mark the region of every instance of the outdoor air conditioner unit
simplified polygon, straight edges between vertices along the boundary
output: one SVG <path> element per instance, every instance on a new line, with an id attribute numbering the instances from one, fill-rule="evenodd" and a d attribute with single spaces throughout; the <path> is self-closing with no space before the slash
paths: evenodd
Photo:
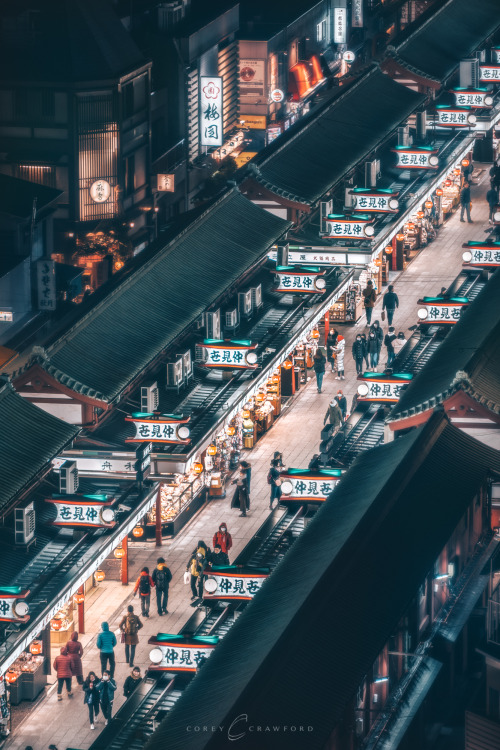
<path id="1" fill-rule="evenodd" d="M 287 266 L 289 261 L 288 262 L 289 254 L 288 256 L 289 250 L 289 246 L 288 242 L 283 244 L 277 244 L 277 260 L 276 262 L 277 266 Z"/>
<path id="2" fill-rule="evenodd" d="M 377 179 L 380 168 L 380 163 L 377 159 L 373 161 L 367 162 L 365 164 L 365 187 L 367 188 L 376 187 L 377 183 Z"/>
<path id="3" fill-rule="evenodd" d="M 253 310 L 257 310 L 261 307 L 263 303 L 262 296 L 262 284 L 259 284 L 257 287 L 251 288 L 252 306 Z"/>
<path id="4" fill-rule="evenodd" d="M 172 363 L 167 363 L 167 370 L 166 385 L 167 389 L 174 388 L 178 389 L 183 382 L 183 362 L 181 357 Z"/>
<path id="5" fill-rule="evenodd" d="M 205 361 L 206 357 L 206 351 L 205 347 L 201 346 L 197 343 L 195 346 L 195 363 L 202 363 Z"/>
<path id="6" fill-rule="evenodd" d="M 176 355 L 176 356 L 181 358 L 182 362 L 183 376 L 184 381 L 186 381 L 193 376 L 193 369 L 191 351 L 190 349 L 182 354 Z"/>
<path id="7" fill-rule="evenodd" d="M 234 330 L 238 327 L 239 323 L 238 309 L 234 309 L 232 310 L 226 311 L 225 316 L 225 328 L 232 330 Z"/>
<path id="8" fill-rule="evenodd" d="M 140 393 L 140 411 L 144 413 L 152 413 L 158 409 L 159 401 L 159 391 L 157 383 L 156 381 L 148 385 L 141 386 Z"/>
<path id="9" fill-rule="evenodd" d="M 35 533 L 35 514 L 34 503 L 32 502 L 23 508 L 20 507 L 15 509 L 15 528 L 14 532 L 16 545 L 21 545 L 29 543 L 34 537 Z"/>
<path id="10" fill-rule="evenodd" d="M 247 292 L 238 292 L 238 304 L 240 315 L 243 317 L 249 317 L 252 312 L 252 292 L 250 288 Z"/>
<path id="11" fill-rule="evenodd" d="M 479 86 L 479 62 L 478 58 L 471 58 L 460 61 L 459 74 L 459 86 L 462 88 L 475 88 Z"/>
<path id="12" fill-rule="evenodd" d="M 205 322 L 204 319 L 204 314 L 201 314 L 195 321 L 195 325 L 197 330 L 198 330 L 204 327 Z"/>
<path id="13" fill-rule="evenodd" d="M 206 323 L 206 334 L 208 339 L 219 340 L 221 339 L 220 312 L 218 309 L 217 311 L 205 313 Z"/>
<path id="14" fill-rule="evenodd" d="M 398 130 L 398 146 L 408 147 L 410 146 L 409 125 L 398 127 L 397 132 Z"/>
<path id="15" fill-rule="evenodd" d="M 326 220 L 329 214 L 333 213 L 333 200 L 326 201 L 320 201 L 320 235 L 329 235 L 329 228 Z"/>
<path id="16" fill-rule="evenodd" d="M 79 483 L 78 474 L 77 462 L 73 460 L 67 460 L 60 466 L 59 485 L 61 494 L 74 494 L 77 492 Z"/>

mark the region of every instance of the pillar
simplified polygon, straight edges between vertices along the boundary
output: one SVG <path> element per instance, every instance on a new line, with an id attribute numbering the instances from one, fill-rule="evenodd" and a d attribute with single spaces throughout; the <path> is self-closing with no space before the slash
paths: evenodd
<path id="1" fill-rule="evenodd" d="M 325 346 L 326 346 L 329 330 L 330 323 L 329 310 L 325 313 L 324 320 L 324 326 Z"/>
<path id="2" fill-rule="evenodd" d="M 393 256 L 396 256 L 396 270 L 401 271 L 404 269 L 404 239 L 400 240 L 396 239 L 396 248 L 394 253 L 393 251 Z"/>
<path id="3" fill-rule="evenodd" d="M 162 547 L 162 533 L 161 510 L 161 484 L 158 489 L 156 500 L 156 518 L 155 529 L 156 543 L 156 547 Z"/>
<path id="4" fill-rule="evenodd" d="M 128 580 L 128 538 L 126 535 L 122 541 L 122 548 L 125 554 L 121 559 L 121 579 L 122 585 L 128 585 L 129 581 Z"/>
<path id="5" fill-rule="evenodd" d="M 396 272 L 397 268 L 396 245 L 396 241 L 395 236 L 391 242 L 393 250 L 391 257 L 390 255 L 391 261 L 391 270 Z"/>
<path id="6" fill-rule="evenodd" d="M 85 611 L 84 613 L 85 606 L 85 602 L 77 604 L 78 610 L 78 630 L 79 634 L 85 634 Z M 78 590 L 77 594 L 85 594 L 84 588 L 84 584 Z"/>
<path id="7" fill-rule="evenodd" d="M 43 630 L 41 635 L 43 654 L 44 657 L 43 672 L 46 676 L 51 674 L 52 657 L 51 659 L 51 627 L 50 621 Z"/>

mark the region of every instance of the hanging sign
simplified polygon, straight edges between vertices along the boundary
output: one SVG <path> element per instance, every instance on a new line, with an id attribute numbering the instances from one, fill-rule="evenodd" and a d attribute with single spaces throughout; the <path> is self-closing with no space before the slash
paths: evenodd
<path id="1" fill-rule="evenodd" d="M 344 62 L 353 63 L 355 59 L 355 53 L 351 51 L 345 51 L 342 56 L 342 58 Z"/>
<path id="2" fill-rule="evenodd" d="M 212 653 L 219 640 L 218 636 L 197 636 L 185 634 L 172 635 L 159 633 L 148 640 L 148 644 L 154 647 L 149 654 L 151 662 L 149 666 L 150 670 L 174 672 L 196 672 Z"/>
<path id="3" fill-rule="evenodd" d="M 55 504 L 57 512 L 57 517 L 51 524 L 58 526 L 101 528 L 112 528 L 116 525 L 115 512 L 111 507 L 115 501 L 115 497 L 108 501 L 108 496 L 103 494 L 87 495 L 81 495 L 61 494 L 46 498 L 46 502 Z"/>
<path id="4" fill-rule="evenodd" d="M 96 452 L 93 457 L 89 451 L 85 451 L 83 455 L 73 456 L 62 456 L 52 459 L 52 467 L 57 471 L 66 460 L 70 459 L 76 461 L 79 474 L 83 475 L 88 474 L 98 474 L 102 473 L 121 474 L 134 474 L 134 459 L 129 457 L 119 458 L 113 457 L 112 452 Z"/>
<path id="5" fill-rule="evenodd" d="M 500 64 L 498 65 L 480 65 L 480 81 L 489 81 L 497 83 L 500 83 Z"/>
<path id="6" fill-rule="evenodd" d="M 327 236 L 334 237 L 347 237 L 358 238 L 373 237 L 375 230 L 372 224 L 373 218 L 368 215 L 341 215 L 329 214 L 326 220 Z"/>
<path id="7" fill-rule="evenodd" d="M 272 102 L 279 103 L 283 101 L 285 96 L 283 91 L 279 89 L 273 89 L 270 94 L 270 98 Z"/>
<path id="8" fill-rule="evenodd" d="M 230 154 L 239 147 L 241 146 L 245 139 L 245 135 L 243 131 L 239 131 L 229 139 L 229 140 L 225 142 L 221 148 L 217 149 L 210 154 L 211 157 L 216 160 L 221 160 Z"/>
<path id="9" fill-rule="evenodd" d="M 500 242 L 475 242 L 471 241 L 462 245 L 462 247 L 467 250 L 463 254 L 464 265 L 489 268 L 500 266 Z"/>
<path id="10" fill-rule="evenodd" d="M 363 0 L 352 0 L 352 15 L 351 24 L 353 28 L 363 28 Z"/>
<path id="11" fill-rule="evenodd" d="M 204 361 L 196 363 L 207 368 L 252 369 L 256 369 L 258 357 L 255 351 L 258 345 L 253 344 L 249 341 L 223 340 L 215 340 L 205 339 L 203 342 L 196 345 L 203 348 Z"/>
<path id="12" fill-rule="evenodd" d="M 334 43 L 339 44 L 345 44 L 347 40 L 346 31 L 347 10 L 346 7 L 334 7 Z"/>
<path id="13" fill-rule="evenodd" d="M 417 302 L 423 306 L 418 309 L 418 315 L 421 324 L 448 325 L 453 325 L 460 319 L 461 315 L 468 305 L 470 301 L 465 297 L 452 297 L 447 299 L 442 297 L 425 297 Z"/>
<path id="14" fill-rule="evenodd" d="M 290 293 L 291 292 L 296 293 L 321 294 L 325 292 L 326 286 L 326 282 L 324 278 L 325 271 L 321 271 L 319 267 L 312 266 L 310 267 L 293 265 L 295 266 L 277 266 L 276 271 L 277 285 L 273 291 Z"/>
<path id="15" fill-rule="evenodd" d="M 20 587 L 12 586 L 14 587 L 0 587 L 0 621 L 5 622 L 15 622 L 24 623 L 28 622 L 30 618 L 29 614 L 29 607 L 25 600 L 31 590 L 25 590 Z"/>
<path id="16" fill-rule="evenodd" d="M 397 213 L 399 206 L 399 202 L 397 198 L 398 192 L 387 189 L 373 189 L 355 188 L 348 192 L 355 197 L 355 208 L 367 212 Z"/>
<path id="17" fill-rule="evenodd" d="M 38 300 L 38 309 L 52 311 L 56 309 L 56 289 L 55 262 L 51 260 L 42 260 L 37 260 L 37 278 Z"/>
<path id="18" fill-rule="evenodd" d="M 396 154 L 397 158 L 396 168 L 405 169 L 412 168 L 417 169 L 437 169 L 439 162 L 437 154 L 438 150 L 431 147 L 397 147 L 391 150 Z"/>
<path id="19" fill-rule="evenodd" d="M 190 417 L 185 418 L 181 415 L 174 415 L 147 413 L 138 412 L 126 417 L 125 421 L 133 423 L 135 427 L 136 432 L 134 437 L 127 437 L 124 442 L 146 442 L 180 444 L 186 445 L 190 443 L 190 431 L 186 424 L 190 421 Z"/>
<path id="20" fill-rule="evenodd" d="M 111 188 L 110 183 L 105 180 L 101 179 L 94 182 L 91 186 L 89 191 L 92 200 L 97 203 L 102 203 L 106 202 L 109 198 L 111 193 Z"/>
<path id="21" fill-rule="evenodd" d="M 157 174 L 157 192 L 175 192 L 175 174 Z"/>
<path id="22" fill-rule="evenodd" d="M 497 63 L 500 64 L 500 47 L 493 47 L 491 51 L 492 53 L 492 60 Z"/>
<path id="23" fill-rule="evenodd" d="M 222 77 L 216 77 L 200 76 L 200 141 L 202 146 L 221 146 L 223 142 L 222 115 Z"/>
<path id="24" fill-rule="evenodd" d="M 473 109 L 478 108 L 491 107 L 493 104 L 493 99 L 492 92 L 486 88 L 456 88 L 451 91 L 455 96 L 455 104 L 458 106 L 465 106 Z"/>
<path id="25" fill-rule="evenodd" d="M 251 600 L 260 589 L 270 573 L 269 568 L 253 568 L 246 566 L 233 565 L 229 566 L 206 567 L 205 570 L 203 600 Z"/>
<path id="26" fill-rule="evenodd" d="M 477 119 L 475 115 L 467 108 L 453 108 L 437 105 L 436 108 L 437 113 L 434 118 L 434 124 L 440 127 L 474 127 Z"/>
<path id="27" fill-rule="evenodd" d="M 391 403 L 395 403 L 399 400 L 402 390 L 412 379 L 414 375 L 408 374 L 400 374 L 376 373 L 368 372 L 358 376 L 357 380 L 361 381 L 358 387 L 358 400 L 362 401 Z"/>
<path id="28" fill-rule="evenodd" d="M 282 494 L 279 502 L 324 502 L 335 488 L 342 475 L 342 471 L 338 469 L 309 470 L 293 469 L 290 468 L 280 474 L 282 482 L 281 486 Z"/>

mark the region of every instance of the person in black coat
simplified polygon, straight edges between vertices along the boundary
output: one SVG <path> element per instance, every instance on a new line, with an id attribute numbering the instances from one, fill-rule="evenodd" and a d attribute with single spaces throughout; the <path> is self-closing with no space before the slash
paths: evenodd
<path id="1" fill-rule="evenodd" d="M 124 685 L 124 693 L 123 693 L 126 698 L 130 697 L 130 696 L 142 681 L 141 672 L 140 668 L 136 666 L 133 669 L 130 675 L 126 679 Z"/>
<path id="2" fill-rule="evenodd" d="M 493 223 L 493 216 L 495 212 L 495 209 L 499 202 L 498 197 L 498 192 L 495 188 L 492 183 L 490 188 L 486 194 L 486 199 L 488 203 L 489 207 L 489 223 Z"/>
<path id="3" fill-rule="evenodd" d="M 237 485 L 231 502 L 231 508 L 239 508 L 241 512 L 239 516 L 246 517 L 250 505 L 247 482 L 246 475 L 246 471 L 240 470 L 238 477 L 231 483 Z"/>
<path id="4" fill-rule="evenodd" d="M 82 687 L 84 694 L 84 703 L 87 705 L 89 714 L 90 728 L 94 730 L 94 719 L 98 716 L 100 708 L 100 699 L 97 687 L 100 681 L 94 672 L 90 671 L 85 681 L 83 682 Z"/>
<path id="5" fill-rule="evenodd" d="M 378 364 L 379 354 L 379 350 L 377 337 L 374 331 L 370 331 L 367 342 L 367 350 L 370 357 L 370 367 L 375 371 Z"/>
<path id="6" fill-rule="evenodd" d="M 355 361 L 356 365 L 356 370 L 358 375 L 362 374 L 363 368 L 363 360 L 365 356 L 365 345 L 360 334 L 358 334 L 352 346 L 352 356 Z"/>
<path id="7" fill-rule="evenodd" d="M 468 223 L 473 223 L 471 219 L 470 208 L 471 195 L 470 190 L 470 186 L 468 182 L 465 182 L 463 187 L 460 193 L 460 200 L 461 210 L 460 221 L 464 223 L 464 211 L 467 215 L 467 219 Z"/>
<path id="8" fill-rule="evenodd" d="M 326 360 L 321 349 L 318 349 L 313 359 L 314 361 L 313 367 L 316 375 L 318 393 L 321 393 L 323 379 L 326 367 Z"/>
<path id="9" fill-rule="evenodd" d="M 364 349 L 364 353 L 363 357 L 366 362 L 366 368 L 369 369 L 370 367 L 369 356 L 368 351 L 366 334 L 363 331 L 360 335 L 362 340 Z"/>
<path id="10" fill-rule="evenodd" d="M 388 324 L 390 326 L 392 326 L 395 309 L 399 307 L 399 300 L 397 295 L 394 291 L 393 285 L 389 285 L 388 290 L 384 295 L 383 300 L 383 310 L 385 309 L 387 314 Z"/>
<path id="11" fill-rule="evenodd" d="M 395 351 L 393 345 L 394 340 L 396 339 L 396 335 L 394 327 L 390 326 L 386 335 L 385 334 L 384 342 L 387 349 L 388 358 L 387 361 L 387 365 L 391 364 L 395 357 Z"/>
<path id="12" fill-rule="evenodd" d="M 337 393 L 336 399 L 340 409 L 342 413 L 342 419 L 345 421 L 346 416 L 347 412 L 347 400 L 342 391 L 343 390 L 339 390 Z"/>
<path id="13" fill-rule="evenodd" d="M 335 368 L 335 356 L 334 349 L 336 345 L 338 336 L 338 330 L 334 329 L 329 332 L 326 343 L 327 355 L 327 359 L 330 363 L 332 372 L 334 372 Z"/>
<path id="14" fill-rule="evenodd" d="M 229 565 L 229 558 L 227 553 L 223 552 L 220 545 L 216 545 L 213 552 L 210 553 L 208 560 L 210 564 L 214 566 L 225 566 Z"/>

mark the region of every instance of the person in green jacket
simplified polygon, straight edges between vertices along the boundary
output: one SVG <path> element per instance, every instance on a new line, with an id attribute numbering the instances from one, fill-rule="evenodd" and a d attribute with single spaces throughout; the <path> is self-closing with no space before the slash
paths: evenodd
<path id="1" fill-rule="evenodd" d="M 114 677 L 115 663 L 114 647 L 117 645 L 117 642 L 115 634 L 109 630 L 109 626 L 108 622 L 103 622 L 101 625 L 102 630 L 97 639 L 97 647 L 100 651 L 100 657 L 102 673 L 107 670 L 107 663 L 109 659 L 109 672 L 112 679 Z"/>
<path id="2" fill-rule="evenodd" d="M 324 425 L 328 421 L 334 428 L 334 434 L 339 429 L 342 423 L 342 413 L 337 401 L 334 397 L 332 399 L 327 409 L 324 420 Z"/>

